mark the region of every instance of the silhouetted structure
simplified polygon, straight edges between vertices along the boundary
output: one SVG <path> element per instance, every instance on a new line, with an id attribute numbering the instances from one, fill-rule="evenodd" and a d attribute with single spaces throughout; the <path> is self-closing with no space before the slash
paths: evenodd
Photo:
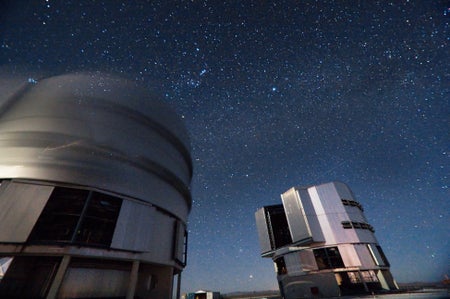
<path id="1" fill-rule="evenodd" d="M 255 214 L 259 237 L 262 257 L 270 257 L 274 260 L 281 295 L 286 299 L 297 298 L 327 297 L 384 290 L 393 290 L 398 288 L 389 270 L 390 265 L 375 237 L 373 227 L 366 221 L 361 204 L 356 201 L 351 191 L 345 184 L 338 182 L 333 182 L 325 184 L 300 188 L 294 187 L 282 194 L 282 204 L 260 208 Z"/>
<path id="2" fill-rule="evenodd" d="M 185 266 L 187 242 L 186 223 L 191 206 L 190 184 L 192 169 L 187 132 L 177 115 L 165 105 L 150 98 L 148 92 L 141 90 L 133 83 L 103 74 L 71 74 L 39 80 L 30 80 L 0 102 L 0 239 L 0 259 L 4 275 L 0 282 L 0 298 L 171 298 L 176 274 L 179 288 L 181 272 Z"/>

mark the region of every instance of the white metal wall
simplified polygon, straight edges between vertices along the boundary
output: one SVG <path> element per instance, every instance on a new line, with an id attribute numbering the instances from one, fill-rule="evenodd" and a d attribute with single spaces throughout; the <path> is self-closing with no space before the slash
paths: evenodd
<path id="1" fill-rule="evenodd" d="M 148 251 L 151 247 L 156 230 L 155 229 L 155 216 L 156 212 L 154 207 L 148 205 L 140 204 L 136 202 L 128 200 L 123 200 L 120 212 L 112 240 L 111 247 L 113 248 L 136 251 Z"/>
<path id="2" fill-rule="evenodd" d="M 50 195 L 54 188 L 53 186 L 48 186 L 38 185 L 8 181 L 3 181 L 0 187 L 0 221 L 1 225 L 0 234 L 0 242 L 25 242 L 30 234 Z"/>

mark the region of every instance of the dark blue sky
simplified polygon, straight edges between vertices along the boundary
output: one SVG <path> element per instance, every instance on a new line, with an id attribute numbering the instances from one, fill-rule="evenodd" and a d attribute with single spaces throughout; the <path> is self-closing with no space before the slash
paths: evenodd
<path id="1" fill-rule="evenodd" d="M 271 259 L 261 259 L 253 213 L 261 206 L 280 203 L 280 194 L 295 185 L 307 185 L 339 180 L 348 184 L 362 204 L 379 241 L 391 262 L 393 275 L 399 282 L 437 281 L 450 272 L 449 127 L 450 104 L 449 25 L 450 18 L 449 3 L 445 1 L 159 1 L 41 1 L 2 1 L 0 5 L 0 64 L 11 76 L 34 77 L 77 71 L 106 71 L 139 81 L 151 88 L 182 115 L 191 134 L 194 171 L 192 190 L 194 202 L 189 224 L 188 266 L 183 273 L 182 290 L 210 289 L 225 292 L 241 290 L 275 289 L 277 285 Z"/>

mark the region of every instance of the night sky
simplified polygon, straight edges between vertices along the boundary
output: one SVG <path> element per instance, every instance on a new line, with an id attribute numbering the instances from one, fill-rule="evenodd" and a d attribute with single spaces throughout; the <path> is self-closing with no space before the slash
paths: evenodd
<path id="1" fill-rule="evenodd" d="M 293 186 L 304 186 L 338 180 L 348 184 L 361 204 L 390 262 L 393 275 L 398 282 L 439 281 L 450 272 L 449 124 L 450 106 L 450 27 L 450 3 L 443 1 L 246 1 L 78 1 L 11 1 L 0 1 L 0 69 L 3 77 L 16 76 L 26 79 L 77 71 L 103 71 L 141 82 L 175 108 L 184 119 L 191 136 L 194 176 L 192 184 L 193 206 L 189 221 L 188 265 L 183 273 L 182 292 L 208 289 L 223 292 L 277 289 L 276 277 L 271 260 L 261 258 L 254 217 L 255 210 L 261 206 L 281 203 L 280 194 Z"/>

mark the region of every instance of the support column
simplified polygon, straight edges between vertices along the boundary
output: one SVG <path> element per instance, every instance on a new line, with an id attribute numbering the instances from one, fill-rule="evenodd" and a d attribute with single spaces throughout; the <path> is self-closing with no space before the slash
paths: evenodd
<path id="1" fill-rule="evenodd" d="M 139 261 L 133 261 L 132 266 L 129 283 L 127 293 L 126 299 L 133 299 L 134 297 L 135 292 L 138 278 L 139 267 L 140 263 Z"/>
<path id="2" fill-rule="evenodd" d="M 181 276 L 182 272 L 180 271 L 177 278 L 177 286 L 176 299 L 180 299 L 180 295 L 181 283 Z"/>
<path id="3" fill-rule="evenodd" d="M 62 260 L 59 266 L 56 274 L 54 278 L 48 293 L 46 299 L 55 299 L 56 297 L 62 282 L 67 269 L 71 259 L 71 256 L 65 255 L 67 256 L 63 256 Z"/>

